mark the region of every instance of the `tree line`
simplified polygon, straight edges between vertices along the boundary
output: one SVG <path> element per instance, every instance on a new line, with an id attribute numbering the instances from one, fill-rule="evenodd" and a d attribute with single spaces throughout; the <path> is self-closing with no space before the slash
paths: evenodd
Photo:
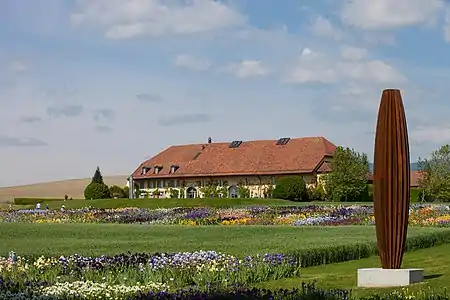
<path id="1" fill-rule="evenodd" d="M 105 184 L 99 167 L 98 166 L 95 172 L 90 183 L 85 187 L 84 193 L 85 199 L 99 199 L 122 198 L 129 198 L 129 188 L 127 187 L 122 188 L 116 185 L 109 186 Z"/>

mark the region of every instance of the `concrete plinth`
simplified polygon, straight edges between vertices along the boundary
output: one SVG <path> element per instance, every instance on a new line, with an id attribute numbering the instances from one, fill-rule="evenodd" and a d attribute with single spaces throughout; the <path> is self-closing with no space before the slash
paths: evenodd
<path id="1" fill-rule="evenodd" d="M 362 269 L 358 269 L 357 278 L 357 287 L 391 287 L 408 286 L 408 285 L 420 282 L 424 280 L 424 274 L 423 269 L 393 269 L 371 268 L 366 268 Z"/>

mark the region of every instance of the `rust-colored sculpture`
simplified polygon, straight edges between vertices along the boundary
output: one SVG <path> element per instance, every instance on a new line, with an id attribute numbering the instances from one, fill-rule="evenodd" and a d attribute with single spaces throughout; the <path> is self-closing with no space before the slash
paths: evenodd
<path id="1" fill-rule="evenodd" d="M 383 269 L 401 269 L 402 260 L 406 241 L 409 213 L 410 189 L 410 178 L 409 145 L 406 120 L 401 94 L 399 90 L 389 89 L 383 91 L 378 114 L 374 153 L 374 174 L 373 178 L 374 190 L 374 209 L 378 248 Z"/>

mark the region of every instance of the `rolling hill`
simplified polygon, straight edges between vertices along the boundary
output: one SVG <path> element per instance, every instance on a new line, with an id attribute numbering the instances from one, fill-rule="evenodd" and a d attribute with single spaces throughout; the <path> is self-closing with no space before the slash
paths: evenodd
<path id="1" fill-rule="evenodd" d="M 7 187 L 0 188 L 0 202 L 12 201 L 14 197 L 25 197 L 48 198 L 59 198 L 63 199 L 65 194 L 74 199 L 82 199 L 85 187 L 91 180 L 91 178 L 84 178 L 82 179 L 75 179 L 59 181 L 41 183 L 17 186 Z M 105 176 L 104 180 L 107 185 L 117 185 L 122 187 L 126 185 L 127 178 L 129 176 L 121 175 L 119 176 Z"/>

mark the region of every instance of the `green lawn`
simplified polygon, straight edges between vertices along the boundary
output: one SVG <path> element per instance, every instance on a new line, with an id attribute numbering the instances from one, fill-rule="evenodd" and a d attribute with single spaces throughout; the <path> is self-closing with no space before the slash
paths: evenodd
<path id="1" fill-rule="evenodd" d="M 21 255 L 43 255 L 80 254 L 90 255 L 113 254 L 124 252 L 170 252 L 204 250 L 213 250 L 236 255 L 244 255 L 271 252 L 285 252 L 290 250 L 341 244 L 345 244 L 369 241 L 375 241 L 375 229 L 371 226 L 315 227 L 265 226 L 170 226 L 107 224 L 37 224 L 15 223 L 0 223 L 0 254 L 5 255 L 12 249 Z M 430 228 L 409 228 L 409 236 L 446 229 Z"/>
<path id="2" fill-rule="evenodd" d="M 336 205 L 337 203 L 327 202 L 295 202 L 286 200 L 274 199 L 241 199 L 219 198 L 197 198 L 193 199 L 111 199 L 89 200 L 77 200 L 57 201 L 53 200 L 49 201 L 42 201 L 43 207 L 48 204 L 50 209 L 59 209 L 63 204 L 67 208 L 81 208 L 90 206 L 98 208 L 110 208 L 133 207 L 148 208 L 152 209 L 161 208 L 186 207 L 232 207 L 258 205 L 284 206 L 295 205 L 308 205 L 312 204 L 321 205 Z M 36 205 L 15 205 L 15 208 L 21 209 L 26 208 L 34 208 Z M 363 204 L 371 205 L 373 203 L 359 203 L 353 202 L 355 203 L 339 203 L 338 204 L 346 205 Z"/>
<path id="3" fill-rule="evenodd" d="M 339 288 L 352 289 L 354 294 L 359 295 L 368 295 L 375 292 L 382 293 L 386 293 L 395 290 L 391 288 L 377 289 L 362 289 L 356 287 L 357 277 L 357 268 L 363 268 L 380 267 L 380 262 L 378 256 L 365 259 L 302 269 L 302 277 L 265 282 L 256 286 L 267 288 L 289 288 L 298 287 L 302 281 L 308 281 L 317 280 L 319 286 L 327 288 Z M 448 244 L 427 249 L 406 253 L 404 259 L 403 268 L 424 268 L 425 272 L 425 281 L 421 283 L 408 287 L 408 290 L 413 291 L 430 288 L 434 291 L 441 291 L 445 288 L 450 287 L 450 250 L 450 245 Z"/>

